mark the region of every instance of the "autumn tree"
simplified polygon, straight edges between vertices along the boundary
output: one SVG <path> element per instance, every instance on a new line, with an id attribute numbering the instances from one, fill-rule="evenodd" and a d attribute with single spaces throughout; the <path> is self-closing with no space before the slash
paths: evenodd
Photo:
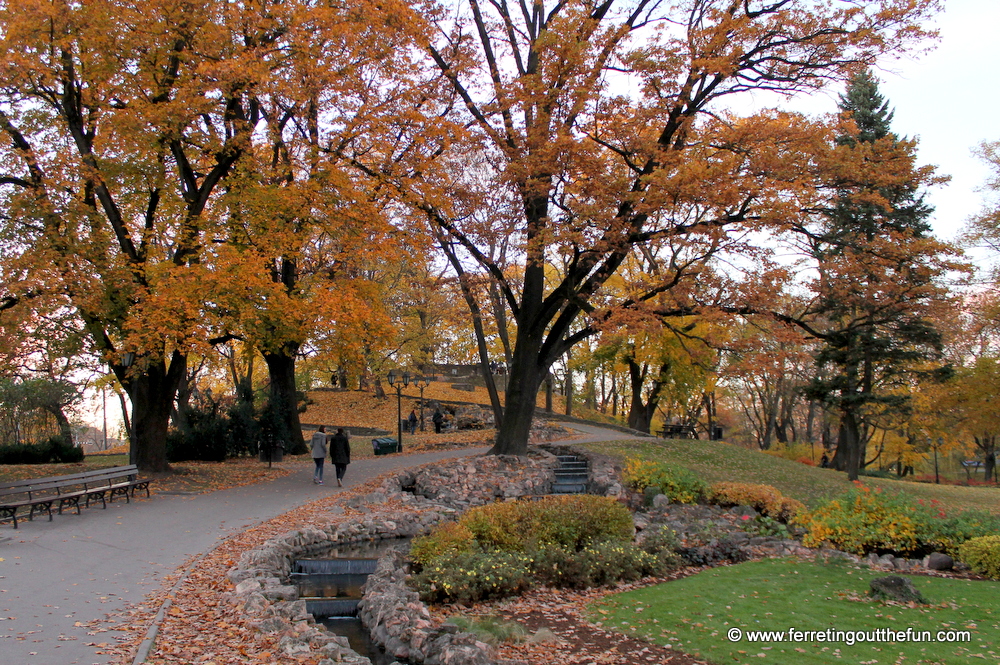
<path id="1" fill-rule="evenodd" d="M 918 191 L 926 175 L 913 165 L 915 142 L 898 138 L 891 130 L 892 113 L 869 72 L 857 73 L 841 99 L 840 109 L 853 125 L 836 140 L 842 149 L 865 154 L 865 159 L 885 172 L 894 171 L 905 177 L 889 183 L 872 171 L 869 182 L 856 182 L 843 186 L 834 206 L 825 213 L 811 249 L 820 273 L 814 285 L 818 298 L 808 313 L 818 321 L 812 329 L 822 342 L 815 361 L 822 372 L 812 381 L 807 394 L 833 408 L 839 417 L 838 448 L 832 464 L 853 479 L 866 464 L 866 441 L 876 423 L 872 419 L 905 409 L 909 394 L 905 387 L 914 377 L 948 373 L 942 361 L 942 339 L 934 324 L 935 309 L 945 302 L 945 291 L 937 280 L 949 267 L 949 249 L 929 236 L 928 217 L 931 211 Z"/>
<path id="2" fill-rule="evenodd" d="M 133 460 L 146 471 L 166 469 L 165 437 L 175 395 L 191 352 L 209 353 L 208 345 L 242 335 L 230 317 L 266 300 L 276 307 L 295 306 L 303 243 L 318 242 L 316 231 L 284 245 L 301 222 L 328 216 L 337 203 L 334 186 L 321 176 L 320 126 L 326 120 L 322 149 L 337 139 L 331 130 L 354 132 L 357 127 L 329 109 L 365 107 L 366 90 L 385 92 L 363 71 L 364 50 L 377 60 L 395 47 L 389 41 L 373 48 L 398 22 L 393 5 L 328 7 L 306 2 L 274 3 L 184 2 L 161 0 L 136 5 L 110 0 L 81 4 L 63 3 L 5 6 L 0 11 L 0 68 L 5 85 L 0 93 L 0 132 L 4 134 L 2 188 L 5 232 L 19 238 L 0 300 L 4 309 L 50 292 L 65 297 L 132 402 Z M 255 331 L 275 380 L 273 386 L 280 399 L 295 382 L 288 368 L 302 336 L 294 321 L 275 316 L 273 307 Z M 239 309 L 228 307 L 236 293 L 260 287 Z M 247 195 L 242 209 L 223 197 L 239 191 Z M 289 435 L 299 434 L 286 399 Z M 272 210 L 258 204 L 267 193 L 274 194 Z M 247 233 L 254 226 L 269 237 Z M 376 106 L 392 102 L 379 96 Z"/>
<path id="3" fill-rule="evenodd" d="M 704 260 L 736 245 L 736 236 L 752 229 L 777 228 L 804 208 L 815 206 L 820 184 L 824 126 L 776 111 L 742 119 L 731 112 L 739 98 L 761 90 L 789 94 L 816 89 L 855 66 L 904 47 L 925 35 L 918 25 L 938 4 L 932 0 L 901 3 L 885 0 L 846 3 L 695 0 L 667 4 L 645 0 L 516 3 L 469 1 L 438 9 L 435 36 L 423 46 L 448 96 L 423 105 L 429 119 L 452 114 L 457 130 L 425 141 L 419 156 L 405 140 L 393 154 L 377 161 L 358 156 L 368 172 L 398 184 L 400 195 L 473 265 L 494 278 L 516 325 L 504 418 L 493 452 L 524 453 L 538 389 L 549 367 L 580 340 L 597 333 L 595 323 L 612 310 L 644 306 L 661 293 L 682 291 L 698 274 L 697 265 L 674 266 L 653 283 L 636 284 L 627 297 L 604 302 L 602 290 L 635 247 L 665 241 L 702 246 Z M 466 224 L 476 197 L 462 194 L 477 184 L 455 177 L 456 168 L 429 168 L 428 158 L 454 166 L 446 157 L 470 151 L 468 146 L 482 146 L 494 171 L 493 188 L 504 188 L 517 202 L 517 223 L 512 234 L 518 245 L 517 287 Z M 556 282 L 547 282 L 547 267 L 565 263 Z M 674 309 L 688 314 L 693 307 L 679 294 Z"/>

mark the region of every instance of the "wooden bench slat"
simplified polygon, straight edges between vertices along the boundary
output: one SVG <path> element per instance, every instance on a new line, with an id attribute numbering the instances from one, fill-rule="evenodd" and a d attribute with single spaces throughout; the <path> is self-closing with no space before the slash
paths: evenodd
<path id="1" fill-rule="evenodd" d="M 59 514 L 67 506 L 75 507 L 80 515 L 80 499 L 85 498 L 88 508 L 91 498 L 100 499 L 104 508 L 118 496 L 124 496 L 129 503 L 136 490 L 145 490 L 150 497 L 149 479 L 138 479 L 138 470 L 135 464 L 81 472 L 73 474 L 0 483 L 0 520 L 11 519 L 17 529 L 18 509 L 29 506 L 28 519 L 32 520 L 36 509 L 46 511 L 52 521 L 52 506 L 57 500 Z"/>

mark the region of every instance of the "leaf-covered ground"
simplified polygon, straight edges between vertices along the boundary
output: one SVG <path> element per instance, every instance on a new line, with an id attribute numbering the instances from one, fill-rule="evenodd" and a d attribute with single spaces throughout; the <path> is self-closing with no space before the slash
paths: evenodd
<path id="1" fill-rule="evenodd" d="M 162 590 L 107 621 L 88 624 L 98 652 L 112 655 L 112 662 L 118 665 L 130 663 L 163 601 L 169 598 L 172 603 L 165 615 L 155 646 L 146 662 L 150 665 L 274 665 L 283 664 L 318 665 L 318 659 L 292 659 L 280 656 L 277 645 L 280 635 L 263 635 L 250 628 L 248 619 L 223 597 L 233 589 L 224 575 L 245 551 L 287 531 L 310 525 L 326 524 L 356 514 L 343 503 L 353 496 L 371 491 L 380 482 L 379 478 L 361 487 L 318 500 L 233 537 L 201 559 L 190 561 L 183 572 L 166 578 Z M 500 615 L 520 622 L 533 631 L 546 626 L 557 636 L 554 642 L 499 646 L 498 657 L 524 659 L 531 663 L 556 663 L 568 665 L 638 665 L 646 663 L 670 663 L 674 665 L 693 665 L 700 662 L 675 651 L 601 629 L 583 618 L 584 605 L 605 595 L 609 590 L 578 592 L 563 590 L 543 590 L 518 599 L 478 606 L 472 611 Z M 440 610 L 436 617 L 443 622 L 447 616 Z M 387 503 L 384 508 L 391 511 L 395 506 Z M 177 589 L 171 588 L 184 577 Z M 646 580 L 647 584 L 663 580 Z"/>

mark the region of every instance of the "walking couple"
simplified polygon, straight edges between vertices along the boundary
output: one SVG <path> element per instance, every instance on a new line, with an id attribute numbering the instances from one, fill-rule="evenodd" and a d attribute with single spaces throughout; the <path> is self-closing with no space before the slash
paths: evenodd
<path id="1" fill-rule="evenodd" d="M 348 436 L 342 428 L 338 428 L 336 434 L 327 435 L 325 426 L 320 426 L 317 432 L 313 434 L 311 442 L 312 454 L 315 463 L 314 484 L 323 484 L 323 471 L 324 463 L 327 453 L 327 444 L 329 443 L 330 456 L 335 468 L 338 488 L 343 486 L 342 480 L 345 474 L 347 466 L 350 462 L 350 444 Z"/>

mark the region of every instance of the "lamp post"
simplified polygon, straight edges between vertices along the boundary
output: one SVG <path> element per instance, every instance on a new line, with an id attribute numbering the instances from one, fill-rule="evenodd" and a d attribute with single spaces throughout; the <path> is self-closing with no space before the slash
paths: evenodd
<path id="1" fill-rule="evenodd" d="M 388 374 L 388 381 L 391 387 L 395 387 L 397 395 L 397 452 L 402 452 L 402 430 L 401 407 L 401 394 L 403 387 L 408 385 L 410 380 L 410 376 L 408 372 L 404 372 L 400 375 L 396 370 L 390 370 Z"/>
<path id="2" fill-rule="evenodd" d="M 943 437 L 938 437 L 937 442 L 937 446 L 934 447 L 935 478 L 935 483 L 939 484 L 938 456 L 938 450 L 943 444 Z"/>
<path id="3" fill-rule="evenodd" d="M 414 385 L 420 390 L 420 430 L 421 432 L 425 431 L 424 414 L 424 390 L 429 384 L 430 378 L 422 375 L 417 375 L 414 379 Z"/>

